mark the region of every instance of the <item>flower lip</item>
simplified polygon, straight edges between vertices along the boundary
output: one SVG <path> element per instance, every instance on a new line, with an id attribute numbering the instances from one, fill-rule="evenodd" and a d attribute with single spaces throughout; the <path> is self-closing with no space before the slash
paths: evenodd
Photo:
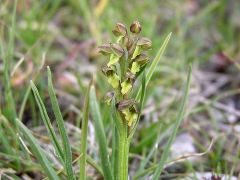
<path id="1" fill-rule="evenodd" d="M 130 29 L 130 31 L 133 33 L 139 34 L 141 31 L 141 25 L 139 21 L 135 21 L 131 24 Z"/>
<path id="2" fill-rule="evenodd" d="M 129 111 L 132 113 L 139 113 L 139 111 L 136 105 L 137 104 L 134 105 L 129 107 Z"/>
<path id="3" fill-rule="evenodd" d="M 125 36 L 127 33 L 127 29 L 125 25 L 121 23 L 117 23 L 112 32 L 113 32 L 114 35 L 118 37 L 121 36 Z"/>
<path id="4" fill-rule="evenodd" d="M 102 69 L 103 74 L 107 76 L 107 77 L 113 75 L 114 74 L 114 70 L 110 67 L 106 66 L 105 65 Z"/>

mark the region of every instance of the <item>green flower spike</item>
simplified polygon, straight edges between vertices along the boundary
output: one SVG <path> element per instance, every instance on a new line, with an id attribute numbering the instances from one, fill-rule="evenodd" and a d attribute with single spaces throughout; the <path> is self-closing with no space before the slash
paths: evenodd
<path id="1" fill-rule="evenodd" d="M 135 74 L 141 70 L 141 68 L 149 62 L 149 57 L 145 54 L 141 54 L 137 56 L 133 61 L 131 68 L 131 73 Z"/>
<path id="2" fill-rule="evenodd" d="M 133 84 L 135 78 L 134 74 L 130 73 L 132 72 L 127 72 L 126 77 L 128 78 L 123 82 L 121 84 L 121 93 L 124 95 L 128 93 L 132 88 L 132 84 Z"/>
<path id="3" fill-rule="evenodd" d="M 104 67 L 102 71 L 107 78 L 108 78 L 108 82 L 112 87 L 116 89 L 117 88 L 119 87 L 119 83 L 120 79 L 119 77 L 111 67 Z"/>
<path id="4" fill-rule="evenodd" d="M 109 66 L 116 64 L 123 55 L 124 54 L 124 50 L 123 49 L 120 45 L 116 44 L 111 44 L 111 48 L 113 53 L 110 55 L 110 59 L 107 65 L 107 66 L 111 67 Z"/>

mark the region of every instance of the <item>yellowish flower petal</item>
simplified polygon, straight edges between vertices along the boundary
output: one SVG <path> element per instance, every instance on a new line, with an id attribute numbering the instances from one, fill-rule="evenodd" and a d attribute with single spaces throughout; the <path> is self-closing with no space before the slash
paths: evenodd
<path id="1" fill-rule="evenodd" d="M 134 75 L 135 74 L 140 71 L 140 66 L 137 62 L 133 62 L 131 67 L 131 71 Z"/>
<path id="2" fill-rule="evenodd" d="M 115 74 L 111 75 L 113 76 L 108 77 L 108 83 L 111 84 L 112 87 L 114 88 L 118 88 L 119 84 L 119 77 Z"/>
<path id="3" fill-rule="evenodd" d="M 131 126 L 133 122 L 135 122 L 137 119 L 137 114 L 135 113 L 130 112 L 129 109 L 126 109 L 121 112 L 125 115 L 125 118 L 127 122 L 128 126 Z"/>
<path id="4" fill-rule="evenodd" d="M 118 62 L 119 61 L 119 57 L 117 55 L 113 54 L 110 55 L 110 60 L 107 65 L 109 67 L 114 64 Z"/>
<path id="5" fill-rule="evenodd" d="M 131 83 L 124 81 L 125 82 L 121 83 L 121 88 L 122 86 L 121 92 L 123 95 L 129 92 L 129 91 L 132 87 Z"/>

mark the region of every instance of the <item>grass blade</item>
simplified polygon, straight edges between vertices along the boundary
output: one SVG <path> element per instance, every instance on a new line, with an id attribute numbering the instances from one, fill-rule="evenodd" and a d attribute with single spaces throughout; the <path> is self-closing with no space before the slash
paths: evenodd
<path id="1" fill-rule="evenodd" d="M 147 86 L 159 62 L 164 52 L 169 41 L 171 37 L 171 34 L 173 33 L 169 33 L 167 37 L 165 39 L 156 56 L 150 66 L 146 75 L 146 86 Z M 136 99 L 136 100 L 140 101 L 139 100 L 141 96 L 141 92 L 142 88 L 140 88 L 137 94 Z"/>
<path id="2" fill-rule="evenodd" d="M 107 150 L 107 143 L 103 125 L 101 116 L 99 108 L 99 104 L 98 104 L 96 96 L 95 87 L 92 85 L 90 88 L 90 109 L 92 118 L 94 122 L 95 129 L 96 135 L 98 141 L 100 154 L 101 160 L 101 164 L 104 176 L 104 179 L 111 180 L 113 179 L 113 176 L 110 164 L 109 157 Z"/>
<path id="3" fill-rule="evenodd" d="M 81 138 L 81 146 L 80 151 L 82 155 L 80 159 L 80 177 L 79 175 L 80 180 L 85 180 L 86 178 L 86 163 L 87 139 L 88 128 L 89 112 L 89 92 L 91 84 L 91 81 L 90 83 L 85 97 L 85 101 L 83 115 L 82 127 Z"/>
<path id="4" fill-rule="evenodd" d="M 29 144 L 33 154 L 34 154 L 37 159 L 42 167 L 44 172 L 45 172 L 49 179 L 54 180 L 59 180 L 59 178 L 56 173 L 51 166 L 51 164 L 49 160 L 47 158 L 42 149 L 38 144 L 38 143 L 26 126 L 20 121 L 18 120 L 16 120 L 17 123 L 21 132 L 27 140 Z"/>
<path id="5" fill-rule="evenodd" d="M 45 107 L 42 100 L 36 87 L 32 81 L 30 81 L 30 84 L 36 101 L 40 112 L 41 116 L 50 136 L 56 151 L 62 163 L 63 161 L 64 163 L 64 154 L 59 143 L 57 139 L 57 137 L 52 126 Z"/>
<path id="6" fill-rule="evenodd" d="M 67 134 L 64 124 L 64 121 L 60 110 L 52 82 L 52 78 L 51 71 L 49 67 L 47 67 L 48 75 L 48 89 L 52 106 L 53 110 L 56 120 L 61 137 L 62 142 L 63 146 L 64 162 L 64 164 L 66 171 L 68 179 L 75 179 L 74 174 L 72 167 L 72 155 L 71 148 Z"/>
<path id="7" fill-rule="evenodd" d="M 173 131 L 167 143 L 166 147 L 165 147 L 159 163 L 157 168 L 154 174 L 153 179 L 154 180 L 158 180 L 160 176 L 164 166 L 165 161 L 166 162 L 170 149 L 172 143 L 175 138 L 179 127 L 184 117 L 185 113 L 185 109 L 188 97 L 190 86 L 191 76 L 192 68 L 190 65 L 189 67 L 187 81 L 186 85 L 183 99 L 182 99 L 179 111 L 174 127 L 173 126 Z"/>
<path id="8" fill-rule="evenodd" d="M 4 108 L 8 116 L 10 121 L 15 125 L 16 125 L 15 121 L 17 117 L 16 107 L 15 106 L 15 102 L 11 86 L 10 72 L 10 67 L 12 62 L 14 51 L 15 31 L 15 25 L 16 19 L 15 21 L 16 16 L 17 0 L 14 1 L 14 6 L 13 13 L 11 17 L 11 28 L 10 26 L 9 31 L 8 40 L 7 49 L 4 49 L 4 46 L 5 47 L 3 43 L 1 45 L 1 54 L 3 61 L 3 68 L 4 70 L 3 75 L 5 87 L 5 95 L 7 104 L 6 108 Z"/>

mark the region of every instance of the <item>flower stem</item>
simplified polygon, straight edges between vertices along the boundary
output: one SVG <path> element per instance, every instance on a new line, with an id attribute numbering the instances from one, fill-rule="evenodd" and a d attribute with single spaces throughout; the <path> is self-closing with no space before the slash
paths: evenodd
<path id="1" fill-rule="evenodd" d="M 119 148 L 118 155 L 119 173 L 119 180 L 127 180 L 128 178 L 128 162 L 129 144 L 127 128 L 127 126 L 126 124 L 119 134 Z"/>

